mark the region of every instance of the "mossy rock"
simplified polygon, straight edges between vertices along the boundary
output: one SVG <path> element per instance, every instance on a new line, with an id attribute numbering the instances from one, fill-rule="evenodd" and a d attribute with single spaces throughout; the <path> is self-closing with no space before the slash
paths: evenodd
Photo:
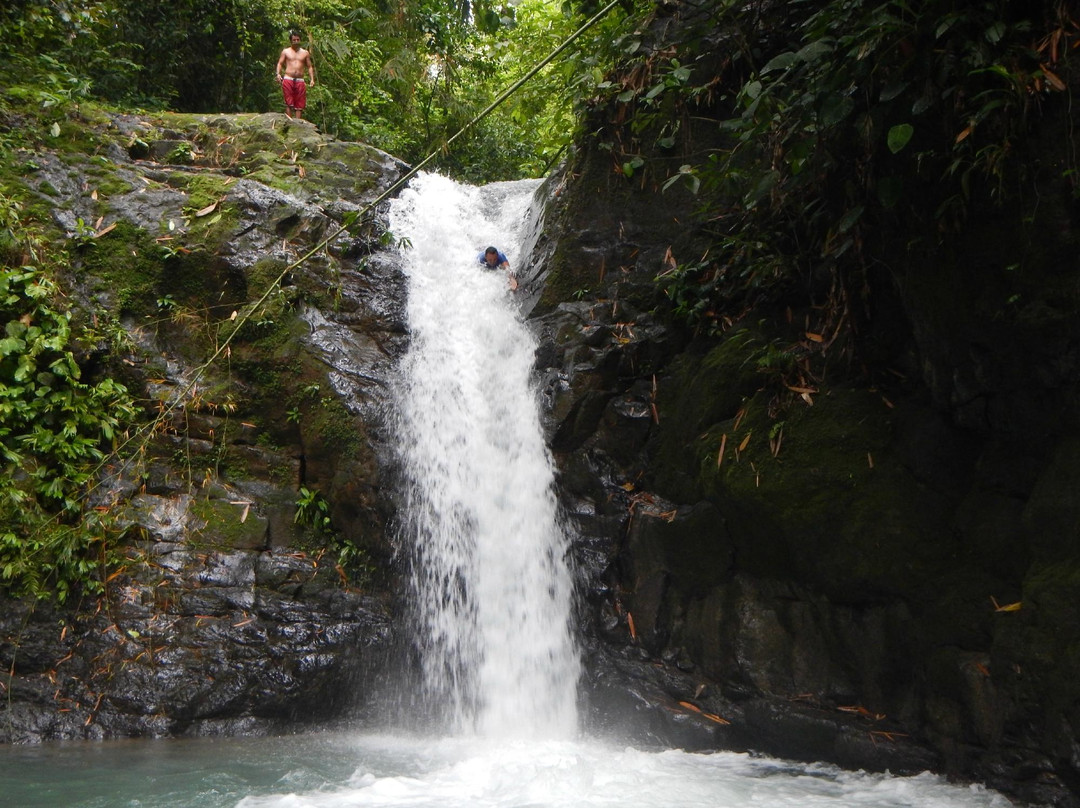
<path id="1" fill-rule="evenodd" d="M 162 249 L 144 230 L 122 219 L 108 232 L 79 247 L 76 258 L 79 274 L 93 279 L 95 291 L 109 298 L 109 308 L 118 314 L 140 316 L 157 312 L 157 301 L 160 296 L 159 286 L 164 268 Z"/>
<path id="2" fill-rule="evenodd" d="M 267 545 L 268 520 L 256 513 L 246 505 L 219 499 L 195 499 L 191 505 L 191 516 L 203 524 L 200 528 L 194 525 L 190 537 L 191 542 L 201 548 L 226 550 L 243 549 L 264 549 Z"/>
<path id="3" fill-rule="evenodd" d="M 698 461 L 689 459 L 700 449 L 706 449 L 700 442 L 707 432 L 717 424 L 734 421 L 742 405 L 764 384 L 764 379 L 749 361 L 744 339 L 727 339 L 704 353 L 687 352 L 679 355 L 671 365 L 668 374 L 660 384 L 657 399 L 660 422 L 653 450 L 652 484 L 670 496 L 681 490 L 680 499 L 697 500 L 703 492 L 698 486 Z"/>
<path id="4" fill-rule="evenodd" d="M 878 394 L 859 389 L 835 389 L 812 397 L 812 406 L 793 395 L 784 410 L 776 412 L 776 390 L 763 389 L 740 403 L 717 372 L 716 377 L 697 373 L 698 385 L 688 385 L 682 410 L 675 406 L 657 455 L 690 479 L 689 490 L 665 489 L 664 494 L 680 501 L 693 501 L 701 495 L 716 503 L 730 527 L 742 568 L 760 574 L 783 575 L 824 588 L 838 597 L 857 599 L 869 593 L 901 593 L 923 598 L 955 551 L 952 537 L 944 534 L 946 500 L 918 482 L 896 457 L 892 447 L 891 412 Z M 719 352 L 712 356 L 712 365 L 730 368 L 735 357 Z M 727 413 L 727 417 L 707 426 L 704 421 Z M 707 387 L 719 388 L 709 405 Z"/>
<path id="5" fill-rule="evenodd" d="M 1050 745 L 1055 746 L 1064 758 L 1075 748 L 1075 740 L 1067 729 L 1080 727 L 1080 678 L 1075 674 L 1080 666 L 1080 561 L 1072 559 L 1056 563 L 1034 565 L 1025 579 L 1022 598 L 1012 603 L 999 604 L 1008 608 L 993 614 L 995 624 L 992 673 L 994 680 L 1007 695 L 1015 707 L 1024 710 L 1039 705 L 1039 711 L 1049 718 L 1043 726 L 1033 729 Z"/>

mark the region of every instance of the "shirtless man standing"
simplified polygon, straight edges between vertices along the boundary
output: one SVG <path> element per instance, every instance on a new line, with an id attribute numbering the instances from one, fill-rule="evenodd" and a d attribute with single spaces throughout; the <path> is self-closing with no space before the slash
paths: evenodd
<path id="1" fill-rule="evenodd" d="M 282 87 L 287 117 L 302 119 L 303 110 L 306 105 L 306 87 L 303 70 L 307 69 L 312 87 L 315 83 L 315 76 L 313 62 L 309 51 L 300 47 L 301 36 L 294 31 L 290 35 L 290 45 L 282 50 L 276 68 L 276 76 Z"/>

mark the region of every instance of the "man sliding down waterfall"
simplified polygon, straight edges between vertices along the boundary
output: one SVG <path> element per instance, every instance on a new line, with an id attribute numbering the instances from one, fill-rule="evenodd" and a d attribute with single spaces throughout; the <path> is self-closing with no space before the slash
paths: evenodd
<path id="1" fill-rule="evenodd" d="M 478 262 L 488 269 L 505 269 L 509 277 L 510 287 L 512 291 L 516 291 L 518 287 L 518 283 L 510 268 L 507 257 L 503 254 L 494 246 L 489 246 L 484 252 L 478 255 Z"/>

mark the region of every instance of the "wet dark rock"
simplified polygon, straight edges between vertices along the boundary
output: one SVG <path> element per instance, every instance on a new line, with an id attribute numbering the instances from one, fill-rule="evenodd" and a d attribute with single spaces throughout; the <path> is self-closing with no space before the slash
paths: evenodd
<path id="1" fill-rule="evenodd" d="M 60 739 L 268 732 L 294 723 L 339 719 L 367 707 L 370 689 L 360 683 L 383 663 L 393 635 L 388 591 L 337 565 L 334 542 L 352 541 L 368 564 L 390 556 L 386 502 L 378 479 L 391 460 L 380 422 L 387 379 L 403 343 L 404 283 L 392 261 L 372 259 L 381 227 L 377 211 L 344 229 L 344 216 L 360 210 L 403 172 L 403 164 L 364 145 L 334 143 L 307 125 L 286 123 L 284 116 L 167 116 L 169 123 L 126 114 L 114 122 L 130 148 L 108 150 L 92 169 L 44 153 L 29 183 L 52 208 L 55 223 L 69 238 L 103 231 L 80 253 L 79 284 L 89 310 L 104 304 L 129 331 L 134 349 L 122 364 L 126 381 L 172 410 L 140 458 L 104 472 L 94 502 L 121 512 L 130 538 L 117 549 L 125 558 L 101 595 L 57 604 L 5 600 L 0 615 L 0 657 L 10 698 L 0 703 L 0 740 L 18 743 Z M 229 370 L 198 368 L 210 350 L 202 334 L 217 333 L 278 280 L 283 282 L 257 324 L 234 336 Z M 295 519 L 301 485 L 335 503 L 332 533 L 313 532 Z M 286 267 L 327 237 L 331 248 L 290 273 Z M 87 192 L 105 176 L 109 190 L 93 198 Z"/>
<path id="2" fill-rule="evenodd" d="M 934 769 L 960 779 L 981 781 L 1021 800 L 1070 808 L 1080 805 L 1080 684 L 1074 665 L 1080 628 L 1077 497 L 1080 381 L 1074 192 L 1055 170 L 1031 175 L 1031 194 L 1009 205 L 972 209 L 963 229 L 939 249 L 909 252 L 911 233 L 876 232 L 888 272 L 867 282 L 875 318 L 861 327 L 858 368 L 832 363 L 811 406 L 768 375 L 753 347 L 796 344 L 793 328 L 815 304 L 796 295 L 750 307 L 710 335 L 664 320 L 653 279 L 670 265 L 716 250 L 718 225 L 696 226 L 691 195 L 659 187 L 693 156 L 656 153 L 615 102 L 592 107 L 588 124 L 598 143 L 640 144 L 647 162 L 632 183 L 612 169 L 611 152 L 588 143 L 548 183 L 551 200 L 532 263 L 543 283 L 529 300 L 546 427 L 556 459 L 565 513 L 574 528 L 588 624 L 586 689 L 592 725 L 663 744 L 742 749 L 892 772 Z M 726 77 L 724 30 L 705 5 L 671 3 L 641 38 L 642 59 L 626 69 L 645 69 L 674 46 L 698 74 Z M 1055 104 L 1017 147 L 1033 165 L 1064 165 L 1075 112 Z M 725 148 L 712 125 L 687 123 L 695 149 Z M 732 722 L 710 728 L 681 701 Z M 726 119 L 731 111 L 719 100 L 700 119 Z M 1024 268 L 1023 280 L 999 270 L 1010 263 Z M 1002 302 L 1019 293 L 1015 310 Z"/>

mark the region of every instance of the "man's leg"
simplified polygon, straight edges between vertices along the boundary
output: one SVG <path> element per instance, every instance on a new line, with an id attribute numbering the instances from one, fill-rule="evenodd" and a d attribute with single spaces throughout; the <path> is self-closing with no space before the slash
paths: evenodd
<path id="1" fill-rule="evenodd" d="M 294 117 L 298 119 L 302 119 L 304 109 L 306 105 L 306 83 L 302 81 L 298 81 L 294 83 L 294 96 L 293 100 L 294 104 Z"/>
<path id="2" fill-rule="evenodd" d="M 282 79 L 282 88 L 287 117 L 292 118 L 296 116 L 296 106 L 297 102 L 296 95 L 296 82 L 288 78 Z"/>

